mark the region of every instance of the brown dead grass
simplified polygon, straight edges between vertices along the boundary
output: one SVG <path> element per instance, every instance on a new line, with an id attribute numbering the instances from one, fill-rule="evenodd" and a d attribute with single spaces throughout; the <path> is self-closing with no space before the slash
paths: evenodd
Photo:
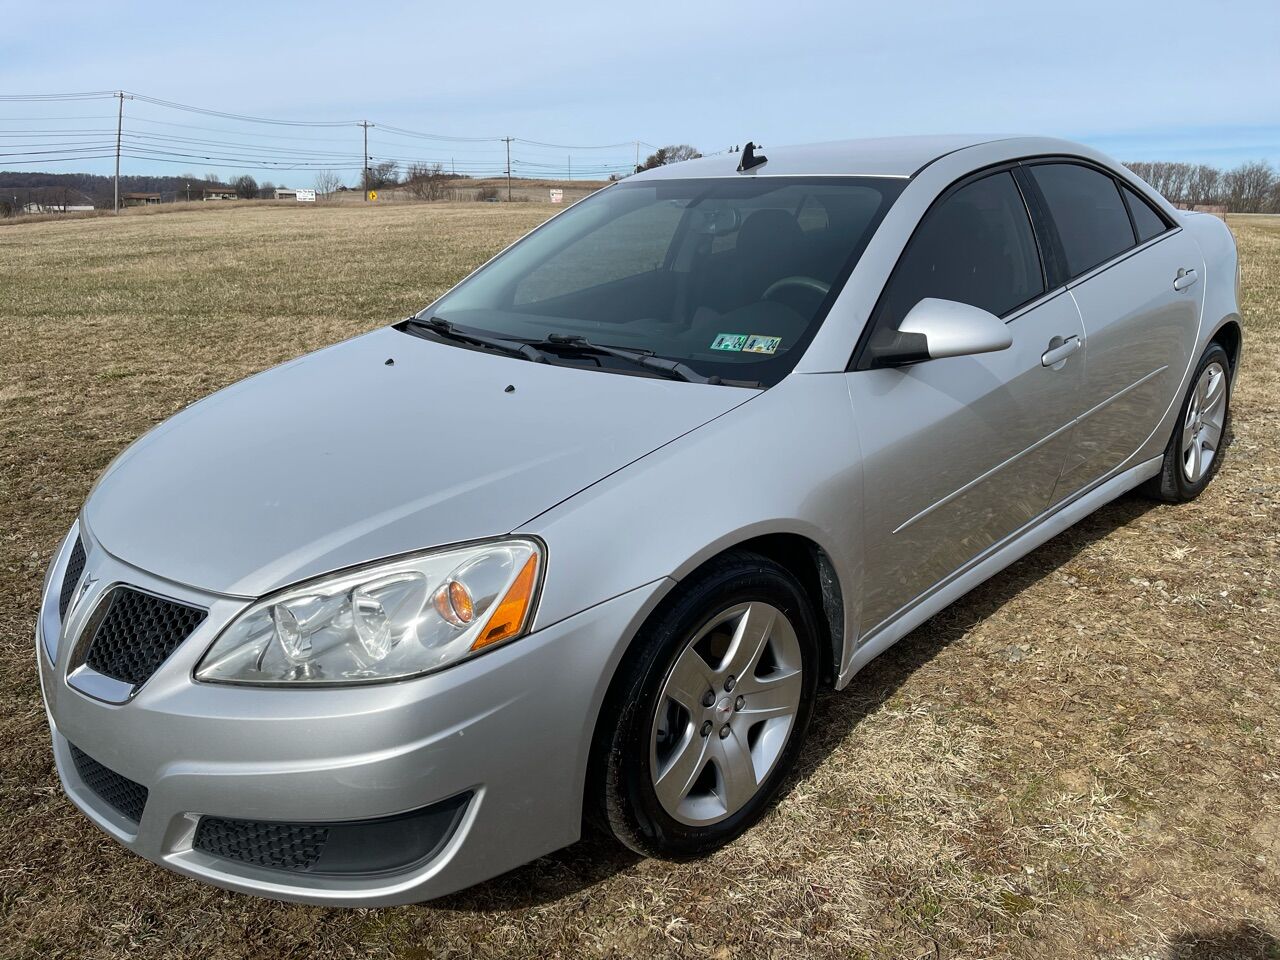
<path id="1" fill-rule="evenodd" d="M 1236 221 L 1244 261 L 1246 360 L 1235 401 L 1235 436 L 1224 471 L 1196 504 L 1164 508 L 1127 496 L 1063 534 L 926 624 L 863 673 L 848 692 L 823 698 L 813 738 L 786 800 L 740 842 L 700 863 L 638 862 L 596 838 L 435 904 L 371 912 L 278 905 L 205 887 L 139 860 L 96 832 L 58 791 L 31 653 L 33 617 L 44 565 L 97 474 L 128 441 L 190 401 L 268 365 L 404 315 L 552 211 L 543 206 L 463 205 L 297 208 L 271 206 L 29 226 L 0 232 L 0 596 L 0 957 L 368 957 L 707 956 L 1239 958 L 1280 956 L 1280 653 L 1279 649 L 1280 362 L 1267 343 L 1280 332 L 1280 221 Z"/>

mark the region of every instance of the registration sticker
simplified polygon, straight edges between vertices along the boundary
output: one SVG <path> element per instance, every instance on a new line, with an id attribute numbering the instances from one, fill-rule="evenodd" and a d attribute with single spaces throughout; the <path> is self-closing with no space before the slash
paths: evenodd
<path id="1" fill-rule="evenodd" d="M 711 345 L 710 349 L 715 350 L 741 352 L 748 341 L 748 335 L 724 333 L 720 333 L 716 337 Z"/>
<path id="2" fill-rule="evenodd" d="M 781 343 L 781 338 L 777 337 L 757 335 L 750 335 L 747 339 L 745 345 L 742 349 L 746 352 L 769 354 L 775 354 Z"/>

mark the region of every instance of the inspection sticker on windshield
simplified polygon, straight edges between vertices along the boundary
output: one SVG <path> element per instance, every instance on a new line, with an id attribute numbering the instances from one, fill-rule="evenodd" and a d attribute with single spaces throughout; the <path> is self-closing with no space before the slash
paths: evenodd
<path id="1" fill-rule="evenodd" d="M 761 335 L 750 335 L 746 340 L 745 346 L 741 349 L 747 352 L 775 354 L 781 343 L 781 338 Z"/>
<path id="2" fill-rule="evenodd" d="M 728 351 L 741 352 L 749 339 L 748 335 L 720 333 L 716 337 L 711 345 L 710 349 Z"/>

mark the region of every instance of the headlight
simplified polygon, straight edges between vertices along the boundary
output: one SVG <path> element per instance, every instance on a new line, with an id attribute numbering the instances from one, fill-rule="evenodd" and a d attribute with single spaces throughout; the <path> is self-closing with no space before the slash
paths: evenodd
<path id="1" fill-rule="evenodd" d="M 302 584 L 255 603 L 226 628 L 209 649 L 195 672 L 197 680 L 250 684 L 324 684 L 396 680 L 437 670 L 523 635 L 531 622 L 542 565 L 542 548 L 533 540 L 513 539 L 404 557 Z"/>

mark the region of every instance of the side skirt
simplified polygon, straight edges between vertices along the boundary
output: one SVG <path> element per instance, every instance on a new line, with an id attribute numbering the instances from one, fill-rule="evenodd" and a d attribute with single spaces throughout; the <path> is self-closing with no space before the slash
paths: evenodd
<path id="1" fill-rule="evenodd" d="M 835 689 L 843 689 L 864 666 L 922 623 L 997 573 L 1112 500 L 1158 474 L 1163 456 L 1142 462 L 1070 500 L 1066 501 L 1005 541 L 923 594 L 911 605 L 867 634 L 841 671 Z"/>

